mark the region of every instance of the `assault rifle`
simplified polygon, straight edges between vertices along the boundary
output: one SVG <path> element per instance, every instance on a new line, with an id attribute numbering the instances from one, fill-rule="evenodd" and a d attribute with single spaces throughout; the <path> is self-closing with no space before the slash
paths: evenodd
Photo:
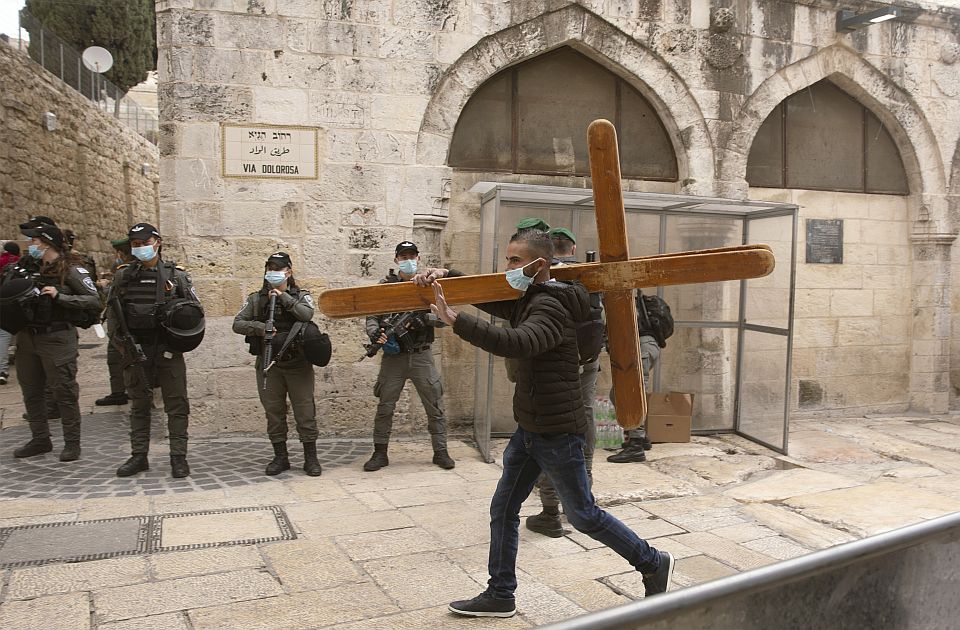
<path id="1" fill-rule="evenodd" d="M 388 338 L 393 334 L 398 341 L 410 331 L 411 327 L 423 313 L 412 311 L 393 315 L 384 322 L 386 324 L 382 329 L 382 334 Z M 360 358 L 360 362 L 365 358 L 372 358 L 385 344 L 374 341 L 368 344 L 364 344 L 366 351 L 365 355 Z"/>
<path id="2" fill-rule="evenodd" d="M 147 376 L 144 366 L 148 359 L 141 346 L 129 331 L 118 295 L 109 299 L 108 304 L 116 324 L 116 329 L 113 334 L 112 341 L 122 357 L 124 367 L 137 366 L 144 383 L 149 387 L 150 381 Z"/>
<path id="3" fill-rule="evenodd" d="M 273 365 L 273 345 L 272 343 L 276 333 L 275 324 L 274 326 L 276 301 L 277 297 L 275 293 L 271 291 L 269 296 L 268 315 L 265 325 L 264 331 L 262 359 L 261 363 L 262 381 L 262 388 L 266 390 L 266 381 L 267 373 Z"/>

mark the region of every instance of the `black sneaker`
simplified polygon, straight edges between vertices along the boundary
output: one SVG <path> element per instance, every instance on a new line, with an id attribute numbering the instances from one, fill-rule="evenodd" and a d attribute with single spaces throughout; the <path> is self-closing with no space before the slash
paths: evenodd
<path id="1" fill-rule="evenodd" d="M 0 372 L 0 385 L 4 385 L 7 384 L 9 378 L 9 374 L 6 372 Z"/>
<path id="2" fill-rule="evenodd" d="M 500 599 L 492 597 L 486 591 L 471 599 L 455 601 L 449 604 L 448 610 L 459 615 L 473 617 L 491 617 L 508 618 L 514 616 L 516 612 L 515 599 Z"/>
<path id="3" fill-rule="evenodd" d="M 641 440 L 630 440 L 624 443 L 623 449 L 619 452 L 607 457 L 607 461 L 614 463 L 619 463 L 642 462 L 646 461 L 646 455 Z"/>
<path id="4" fill-rule="evenodd" d="M 528 529 L 537 533 L 553 538 L 561 538 L 565 533 L 560 519 L 559 514 L 550 514 L 543 510 L 541 513 L 527 517 L 525 524 Z"/>
<path id="5" fill-rule="evenodd" d="M 433 458 L 432 463 L 446 470 L 449 470 L 455 468 L 455 462 L 449 455 L 446 449 L 435 451 Z"/>
<path id="6" fill-rule="evenodd" d="M 657 551 L 660 555 L 660 564 L 656 572 L 648 575 L 644 574 L 642 579 L 645 589 L 645 597 L 649 597 L 657 594 L 666 593 L 669 589 L 675 564 L 675 560 L 670 553 L 663 551 Z"/>

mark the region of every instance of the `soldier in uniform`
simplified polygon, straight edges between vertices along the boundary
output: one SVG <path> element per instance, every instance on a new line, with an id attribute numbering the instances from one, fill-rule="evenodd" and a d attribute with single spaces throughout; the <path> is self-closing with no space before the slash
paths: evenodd
<path id="1" fill-rule="evenodd" d="M 374 453 L 364 465 L 364 471 L 375 471 L 389 464 L 387 453 L 396 403 L 408 379 L 414 383 L 428 417 L 428 427 L 434 452 L 433 463 L 445 469 L 452 469 L 456 464 L 447 452 L 446 425 L 442 400 L 442 385 L 430 348 L 435 338 L 434 327 L 444 325 L 428 311 L 409 320 L 406 332 L 397 340 L 395 335 L 386 335 L 391 319 L 401 314 L 372 316 L 366 318 L 366 332 L 373 343 L 385 344 L 380 370 L 374 390 L 379 402 L 374 422 Z M 419 255 L 417 246 L 408 240 L 396 245 L 395 260 L 399 268 L 399 274 L 394 274 L 392 268 L 380 284 L 414 280 L 418 273 Z M 440 268 L 423 270 L 435 278 L 461 276 L 460 272 Z M 388 350 L 391 346 L 395 348 L 392 354 Z"/>
<path id="2" fill-rule="evenodd" d="M 147 223 L 138 223 L 131 228 L 128 235 L 135 263 L 119 267 L 110 290 L 109 300 L 118 297 L 127 328 L 146 356 L 146 362 L 138 363 L 131 357 L 123 356 L 126 391 L 131 401 L 130 419 L 131 457 L 116 470 L 117 477 L 127 477 L 149 469 L 147 454 L 149 450 L 152 392 L 154 385 L 161 389 L 169 434 L 171 474 L 175 478 L 187 477 L 190 473 L 187 457 L 189 401 L 187 391 L 186 368 L 183 353 L 172 347 L 167 329 L 161 326 L 160 313 L 175 301 L 185 301 L 199 306 L 199 301 L 189 276 L 184 269 L 162 259 L 162 239 L 158 229 Z M 115 313 L 110 313 L 111 331 L 115 337 L 118 328 Z"/>
<path id="3" fill-rule="evenodd" d="M 106 351 L 109 377 L 110 393 L 106 396 L 96 400 L 94 405 L 101 406 L 126 405 L 129 401 L 124 380 L 124 373 L 121 356 L 114 344 L 108 342 Z M 117 269 L 136 260 L 132 255 L 130 249 L 129 238 L 111 240 L 115 253 L 115 259 L 111 269 L 111 276 L 116 276 Z M 98 286 L 103 290 L 108 292 L 111 280 L 105 278 L 98 281 Z M 110 318 L 109 309 L 106 313 L 106 317 Z"/>
<path id="4" fill-rule="evenodd" d="M 310 294 L 298 286 L 292 274 L 292 261 L 286 252 L 276 252 L 267 258 L 263 285 L 259 291 L 250 294 L 234 320 L 233 331 L 246 336 L 251 352 L 257 355 L 256 368 L 258 391 L 266 415 L 268 436 L 273 446 L 274 456 L 265 469 L 265 475 L 276 475 L 290 468 L 287 446 L 288 427 L 287 420 L 287 398 L 289 395 L 298 434 L 304 450 L 304 470 L 308 476 L 321 476 L 322 469 L 317 457 L 316 442 L 318 434 L 314 396 L 315 379 L 313 366 L 304 355 L 302 344 L 298 341 L 306 322 L 310 322 L 314 313 L 314 305 Z M 275 299 L 273 326 L 275 330 L 272 359 L 267 374 L 263 372 L 263 339 L 269 314 L 269 302 L 272 295 Z"/>
<path id="5" fill-rule="evenodd" d="M 99 315 L 99 299 L 94 282 L 79 256 L 70 253 L 60 229 L 52 225 L 39 223 L 45 216 L 27 222 L 21 232 L 31 238 L 28 261 L 5 274 L 5 284 L 14 280 L 31 281 L 39 291 L 33 318 L 17 335 L 18 379 L 23 396 L 32 436 L 28 443 L 14 451 L 15 457 L 29 457 L 52 451 L 53 446 L 50 438 L 45 391 L 49 388 L 59 411 L 63 428 L 64 446 L 59 458 L 66 463 L 80 458 L 81 421 L 78 401 L 79 389 L 77 379 L 78 336 L 76 326 L 91 326 Z"/>

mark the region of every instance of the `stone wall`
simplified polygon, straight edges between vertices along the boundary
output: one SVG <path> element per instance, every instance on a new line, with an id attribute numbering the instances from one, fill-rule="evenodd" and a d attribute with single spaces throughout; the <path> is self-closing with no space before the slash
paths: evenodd
<path id="1" fill-rule="evenodd" d="M 497 71 L 562 45 L 570 45 L 620 75 L 649 99 L 673 139 L 681 175 L 677 184 L 626 183 L 632 189 L 791 200 L 803 205 L 802 217 L 844 218 L 847 223 L 844 266 L 799 265 L 793 406 L 801 412 L 835 413 L 913 409 L 944 412 L 950 403 L 949 366 L 960 364 L 960 349 L 950 347 L 950 295 L 957 296 L 954 256 L 957 183 L 950 188 L 960 130 L 960 86 L 954 54 L 960 11 L 933 3 L 911 4 L 901 19 L 845 35 L 835 32 L 836 11 L 847 6 L 835 1 L 726 0 L 712 3 L 691 0 L 591 1 L 293 0 L 162 0 L 157 3 L 161 126 L 161 217 L 166 233 L 193 273 L 212 319 L 212 334 L 191 361 L 198 430 L 262 430 L 262 413 L 253 391 L 250 359 L 228 326 L 245 293 L 257 287 L 264 257 L 276 247 L 291 251 L 298 276 L 314 290 L 375 282 L 392 264 L 394 243 L 411 237 L 422 244 L 425 258 L 475 272 L 479 255 L 479 202 L 467 189 L 480 179 L 589 187 L 589 178 L 452 172 L 445 161 L 458 116 L 472 93 Z M 905 197 L 749 189 L 745 180 L 746 158 L 759 125 L 783 98 L 827 77 L 869 107 L 886 125 L 901 151 L 912 193 Z M 319 129 L 320 178 L 302 182 L 240 181 L 220 176 L 221 124 L 238 122 L 313 126 Z M 362 322 L 322 322 L 335 340 L 332 365 L 318 372 L 318 405 L 325 434 L 369 435 L 376 362 L 359 362 Z M 443 331 L 435 349 L 444 374 L 447 406 L 453 423 L 465 430 L 472 418 L 475 352 Z M 411 387 L 398 407 L 397 432 L 422 431 L 424 414 Z M 732 372 L 718 366 L 706 379 L 727 383 Z"/>
<path id="2" fill-rule="evenodd" d="M 114 258 L 110 240 L 126 235 L 128 228 L 137 221 L 158 221 L 158 149 L 31 60 L 27 55 L 5 45 L 0 45 L 0 127 L 3 137 L 0 147 L 0 239 L 22 239 L 17 226 L 35 213 L 50 216 L 62 227 L 74 230 L 78 236 L 76 250 L 93 255 L 102 269 Z M 43 118 L 45 111 L 56 115 L 57 128 L 53 131 L 46 130 Z"/>

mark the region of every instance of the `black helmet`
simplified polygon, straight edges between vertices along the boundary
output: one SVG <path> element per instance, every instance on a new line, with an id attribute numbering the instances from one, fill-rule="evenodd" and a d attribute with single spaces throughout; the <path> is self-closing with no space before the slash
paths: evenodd
<path id="1" fill-rule="evenodd" d="M 308 362 L 314 365 L 322 367 L 327 365 L 331 358 L 332 346 L 328 335 L 320 331 L 317 325 L 312 321 L 307 323 L 306 327 L 303 332 L 302 345 L 304 356 Z"/>
<path id="2" fill-rule="evenodd" d="M 172 350 L 179 352 L 189 352 L 196 348 L 203 339 L 205 328 L 205 320 L 203 310 L 198 303 L 182 298 L 168 301 L 161 309 L 159 316 L 161 326 L 164 332 L 164 340 L 167 347 Z"/>
<path id="3" fill-rule="evenodd" d="M 0 328 L 14 335 L 34 321 L 34 311 L 39 292 L 35 285 L 31 280 L 23 278 L 12 278 L 0 286 Z"/>

